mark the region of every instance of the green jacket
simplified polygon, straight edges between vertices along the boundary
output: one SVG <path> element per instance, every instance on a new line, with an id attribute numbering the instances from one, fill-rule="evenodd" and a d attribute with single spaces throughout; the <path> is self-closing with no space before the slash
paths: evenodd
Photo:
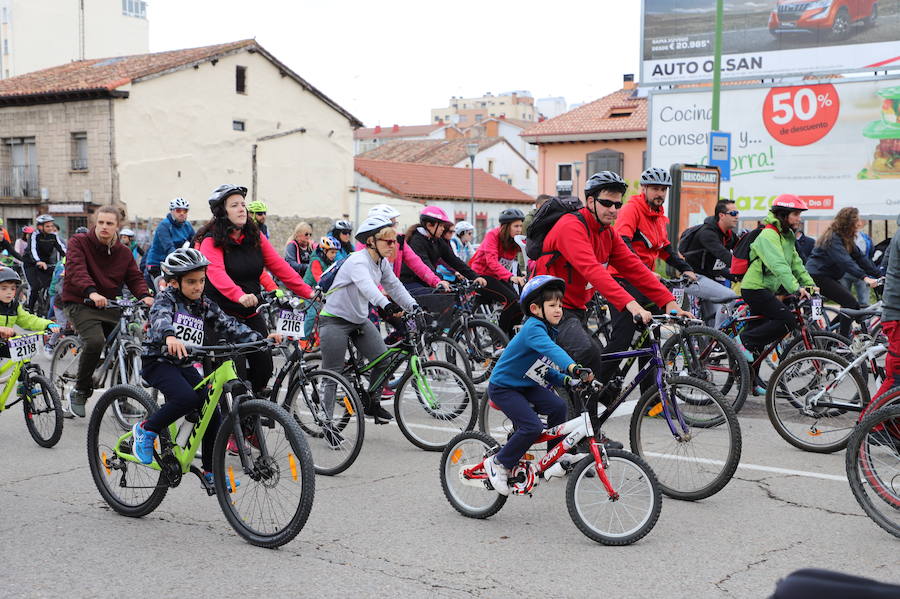
<path id="1" fill-rule="evenodd" d="M 53 321 L 36 316 L 28 312 L 17 302 L 14 301 L 9 304 L 4 304 L 0 303 L 0 326 L 9 327 L 13 327 L 17 325 L 21 328 L 31 331 L 44 331 Z M 13 311 L 13 306 L 16 306 L 14 314 Z"/>
<path id="2" fill-rule="evenodd" d="M 802 286 L 813 286 L 814 282 L 805 268 L 796 248 L 796 238 L 792 233 L 782 234 L 766 227 L 756 238 L 750 246 L 750 264 L 741 284 L 741 289 L 767 289 L 777 294 L 782 287 L 787 293 L 794 293 Z M 780 221 L 770 212 L 763 221 L 767 224 L 772 224 L 780 229 Z"/>

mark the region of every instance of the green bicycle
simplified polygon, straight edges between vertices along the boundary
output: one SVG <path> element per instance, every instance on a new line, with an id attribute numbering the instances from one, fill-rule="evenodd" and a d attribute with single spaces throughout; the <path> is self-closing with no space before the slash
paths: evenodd
<path id="1" fill-rule="evenodd" d="M 226 518 L 235 531 L 253 545 L 275 548 L 291 541 L 305 525 L 312 506 L 315 490 L 313 459 L 301 429 L 293 417 L 275 403 L 253 398 L 246 383 L 238 378 L 233 357 L 271 346 L 268 340 L 247 343 L 191 348 L 191 354 L 223 362 L 195 387 L 207 386 L 208 397 L 201 409 L 196 423 L 185 422 L 180 430 L 174 423 L 160 433 L 154 449 L 154 462 L 142 465 L 132 453 L 132 425 L 145 419 L 158 408 L 143 388 L 130 385 L 115 386 L 101 396 L 92 412 L 87 435 L 88 458 L 93 479 L 104 500 L 118 513 L 131 517 L 142 517 L 158 507 L 169 489 L 179 486 L 183 475 L 190 472 L 196 474 L 208 495 L 215 494 Z M 209 485 L 193 462 L 217 406 L 222 408 L 222 423 L 216 436 L 213 452 L 213 483 Z M 237 448 L 235 455 L 228 451 L 229 438 L 232 434 Z M 124 402 L 140 409 L 125 412 L 118 407 Z M 128 414 L 128 422 L 122 422 L 122 414 Z"/>
<path id="2" fill-rule="evenodd" d="M 6 379 L 0 395 L 0 413 L 21 402 L 23 406 L 26 426 L 34 441 L 39 445 L 46 448 L 53 447 L 61 438 L 63 427 L 63 413 L 59 395 L 45 376 L 40 366 L 31 362 L 31 358 L 43 344 L 43 332 L 11 337 L 7 342 L 11 358 L 0 366 L 0 380 Z M 16 390 L 16 399 L 6 404 L 12 393 Z"/>

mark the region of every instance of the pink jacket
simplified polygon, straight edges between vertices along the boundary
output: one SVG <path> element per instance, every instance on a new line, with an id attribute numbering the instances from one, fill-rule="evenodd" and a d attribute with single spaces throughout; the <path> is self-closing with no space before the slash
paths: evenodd
<path id="1" fill-rule="evenodd" d="M 425 265 L 421 259 L 406 242 L 403 235 L 398 235 L 398 240 L 400 243 L 400 249 L 392 265 L 395 275 L 399 277 L 402 265 L 405 262 L 416 275 L 432 287 L 437 287 L 441 279 Z M 357 251 L 365 248 L 364 244 L 358 242 L 356 246 Z"/>
<path id="2" fill-rule="evenodd" d="M 499 237 L 500 227 L 487 232 L 481 244 L 472 259 L 470 265 L 473 270 L 480 275 L 487 275 L 503 281 L 509 280 L 512 276 L 512 265 L 517 262 L 520 249 L 516 243 L 514 251 L 501 249 Z"/>

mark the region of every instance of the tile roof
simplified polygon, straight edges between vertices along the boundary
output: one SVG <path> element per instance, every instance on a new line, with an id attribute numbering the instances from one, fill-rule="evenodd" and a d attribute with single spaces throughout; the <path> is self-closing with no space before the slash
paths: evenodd
<path id="1" fill-rule="evenodd" d="M 363 128 L 357 129 L 354 133 L 354 139 L 394 138 L 417 137 L 423 137 L 428 135 L 438 129 L 445 125 L 436 123 L 434 124 L 411 126 L 396 126 L 396 130 L 392 127 L 381 127 Z"/>
<path id="2" fill-rule="evenodd" d="M 419 163 L 450 166 L 456 165 L 468 158 L 466 146 L 470 143 L 479 143 L 478 152 L 505 141 L 503 137 L 461 138 L 451 140 L 398 140 L 386 143 L 358 156 L 364 159 Z"/>
<path id="3" fill-rule="evenodd" d="M 648 119 L 647 98 L 635 96 L 635 90 L 623 89 L 545 121 L 535 124 L 521 133 L 522 137 L 533 143 L 539 143 L 546 137 L 573 135 L 583 137 L 594 134 L 601 138 L 609 138 L 618 133 L 629 133 L 633 138 L 635 133 L 646 132 Z M 618 109 L 624 112 L 631 111 L 630 116 L 610 118 L 610 114 Z"/>
<path id="4" fill-rule="evenodd" d="M 365 159 L 357 157 L 355 161 L 355 170 L 376 183 L 399 195 L 413 199 L 455 199 L 468 200 L 470 196 L 470 170 L 465 168 L 401 162 Z M 475 199 L 479 201 L 524 204 L 534 203 L 534 198 L 496 178 L 480 169 L 475 169 L 474 174 Z"/>

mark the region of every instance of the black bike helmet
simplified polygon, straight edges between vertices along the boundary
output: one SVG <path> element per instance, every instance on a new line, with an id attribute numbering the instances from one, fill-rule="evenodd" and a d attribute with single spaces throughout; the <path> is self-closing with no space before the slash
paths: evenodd
<path id="1" fill-rule="evenodd" d="M 188 273 L 205 267 L 210 264 L 209 260 L 199 251 L 193 248 L 178 248 L 168 255 L 163 261 L 160 266 L 161 270 L 166 277 L 174 277 Z"/>
<path id="2" fill-rule="evenodd" d="M 216 207 L 220 206 L 224 201 L 228 197 L 235 194 L 239 194 L 244 197 L 246 197 L 248 191 L 246 187 L 229 184 L 222 184 L 215 188 L 208 199 L 209 206 L 211 211 L 215 212 Z"/>
<path id="3" fill-rule="evenodd" d="M 656 185 L 668 187 L 671 187 L 672 183 L 670 175 L 668 172 L 660 168 L 654 167 L 646 169 L 641 175 L 640 180 L 640 185 Z"/>
<path id="4" fill-rule="evenodd" d="M 499 216 L 499 221 L 500 225 L 513 222 L 517 220 L 525 220 L 525 215 L 521 210 L 517 208 L 509 208 L 502 211 Z"/>
<path id="5" fill-rule="evenodd" d="M 624 194 L 628 186 L 621 176 L 611 171 L 601 171 L 591 176 L 586 182 L 584 191 L 586 196 L 596 197 L 596 194 L 605 189 L 607 189 Z"/>
<path id="6" fill-rule="evenodd" d="M 10 268 L 6 267 L 0 267 L 0 283 L 5 282 L 9 282 L 11 281 L 17 284 L 21 284 L 21 279 L 16 271 Z"/>

